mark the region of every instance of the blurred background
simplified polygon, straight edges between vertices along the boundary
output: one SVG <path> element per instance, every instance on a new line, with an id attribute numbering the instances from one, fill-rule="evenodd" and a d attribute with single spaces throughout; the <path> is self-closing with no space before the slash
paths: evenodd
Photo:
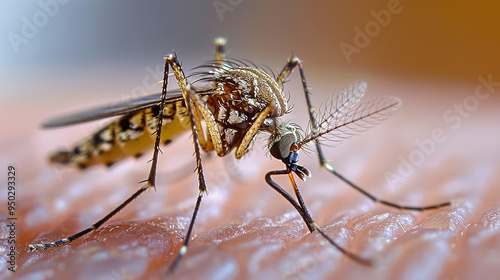
<path id="1" fill-rule="evenodd" d="M 353 1 L 255 1 L 235 0 L 193 1 L 188 4 L 182 1 L 143 1 L 135 3 L 112 1 L 97 3 L 63 0 L 19 1 L 2 1 L 0 65 L 2 90 L 2 105 L 12 102 L 42 101 L 49 95 L 57 95 L 63 104 L 76 97 L 71 93 L 76 89 L 85 89 L 89 95 L 101 95 L 111 88 L 115 94 L 130 93 L 148 72 L 162 62 L 162 56 L 175 49 L 187 69 L 213 57 L 213 39 L 219 35 L 228 38 L 229 56 L 248 59 L 258 64 L 263 64 L 278 70 L 292 53 L 304 59 L 311 80 L 320 74 L 330 79 L 358 79 L 366 76 L 365 71 L 374 75 L 392 75 L 423 79 L 450 80 L 454 82 L 476 81 L 478 75 L 498 74 L 500 37 L 500 27 L 496 20 L 496 13 L 500 8 L 500 3 L 489 1 L 434 2 L 401 0 Z"/>
<path id="2" fill-rule="evenodd" d="M 394 95 L 404 99 L 404 110 L 415 121 L 423 121 L 422 111 L 427 105 L 411 106 L 412 102 L 428 98 L 427 104 L 443 102 L 429 121 L 443 123 L 443 113 L 456 103 L 460 104 L 475 91 L 479 76 L 500 81 L 499 65 L 500 27 L 496 20 L 496 13 L 500 8 L 500 3 L 485 1 L 473 2 L 461 1 L 450 4 L 444 2 L 380 0 L 374 1 L 255 1 L 233 0 L 194 1 L 187 4 L 182 1 L 144 1 L 133 3 L 110 1 L 96 3 L 62 0 L 43 0 L 18 2 L 6 1 L 1 2 L 0 32 L 3 36 L 0 45 L 0 83 L 2 87 L 0 98 L 0 123 L 10 131 L 0 137 L 0 145 L 13 145 L 39 129 L 40 121 L 58 114 L 159 91 L 157 81 L 161 79 L 164 55 L 175 50 L 186 71 L 214 57 L 213 39 L 220 36 L 228 38 L 228 56 L 247 59 L 259 65 L 266 65 L 277 73 L 293 53 L 303 60 L 309 85 L 313 88 L 314 100 L 318 105 L 343 86 L 354 80 L 360 79 L 368 81 L 370 96 Z M 292 103 L 300 107 L 302 101 L 298 76 L 296 73 L 286 90 L 292 97 Z M 490 99 L 480 106 L 496 106 L 498 99 Z M 418 87 L 424 83 L 432 88 Z M 499 96 L 494 88 L 492 94 Z"/>
<path id="3" fill-rule="evenodd" d="M 2 79 L 21 72 L 34 78 L 46 71 L 61 71 L 57 69 L 99 69 L 103 71 L 124 65 L 155 65 L 162 55 L 175 49 L 183 60 L 196 63 L 198 59 L 208 59 L 212 51 L 212 39 L 218 35 L 229 38 L 231 55 L 245 56 L 260 63 L 272 64 L 282 61 L 293 52 L 321 71 L 370 71 L 427 77 L 463 80 L 474 80 L 479 72 L 496 72 L 499 59 L 499 27 L 495 16 L 500 7 L 500 3 L 489 1 L 438 3 L 423 1 L 325 1 L 306 3 L 302 1 L 254 1 L 234 0 L 194 1 L 189 4 L 179 1 L 143 1 L 139 3 L 119 3 L 113 0 L 98 4 L 73 1 L 46 0 L 42 1 L 4 2 L 1 30 L 3 36 L 1 54 Z M 358 50 L 347 59 L 341 48 L 342 42 Z M 356 28 L 361 30 L 369 37 L 355 42 Z M 72 74 L 66 71 L 53 74 Z M 26 73 L 26 69 L 36 72 Z"/>
<path id="4" fill-rule="evenodd" d="M 35 215 L 28 223 L 21 243 L 31 242 L 56 216 L 50 213 L 95 213 L 84 221 L 90 223 L 107 210 L 86 211 L 83 205 L 59 207 L 58 202 L 43 202 L 61 194 L 74 178 L 87 178 L 91 182 L 102 180 L 102 191 L 119 184 L 107 175 L 108 169 L 63 174 L 64 178 L 46 162 L 47 153 L 60 146 L 67 146 L 88 135 L 102 122 L 56 130 L 41 131 L 39 126 L 42 121 L 56 115 L 159 91 L 158 81 L 162 78 L 163 56 L 175 50 L 186 71 L 214 57 L 213 39 L 220 36 L 228 38 L 227 51 L 229 57 L 247 59 L 258 65 L 265 65 L 278 72 L 292 54 L 302 59 L 315 104 L 321 104 L 339 89 L 354 80 L 367 80 L 368 86 L 367 99 L 384 95 L 400 96 L 404 103 L 397 117 L 347 143 L 342 149 L 327 152 L 344 175 L 393 199 L 397 189 L 400 200 L 413 202 L 410 195 L 426 194 L 424 202 L 440 202 L 451 197 L 480 197 L 475 204 L 485 208 L 498 206 L 498 167 L 500 132 L 496 123 L 499 117 L 500 46 L 499 1 L 419 1 L 415 0 L 329 1 L 263 1 L 235 0 L 185 1 L 101 1 L 39 0 L 35 1 L 0 1 L 0 37 L 0 123 L 3 131 L 0 136 L 0 164 L 16 164 L 19 172 L 20 195 L 26 195 L 25 211 L 31 213 L 31 208 L 56 208 L 41 218 Z M 373 207 L 369 201 L 350 190 L 317 188 L 305 193 L 310 202 L 325 200 L 327 205 L 340 205 L 341 209 L 331 209 L 324 217 L 360 208 L 361 201 Z M 445 132 L 446 143 L 435 143 L 433 151 L 412 167 L 411 175 L 397 182 L 398 187 L 392 188 L 384 174 L 401 174 L 402 166 L 423 150 L 416 142 L 430 139 L 437 128 Z M 285 88 L 295 109 L 289 117 L 303 124 L 307 123 L 298 73 L 294 73 Z M 144 157 L 132 168 L 125 165 L 124 174 L 134 170 L 139 175 L 127 181 L 130 193 L 146 172 Z M 482 83 L 479 77 L 491 81 L 487 98 L 478 100 L 475 91 Z M 163 206 L 171 205 L 175 197 L 160 193 L 155 199 Z M 165 216 L 163 212 L 150 211 L 146 217 Z M 265 187 L 261 187 L 271 200 L 276 197 Z M 255 181 L 264 184 L 261 178 L 264 171 L 260 170 Z M 356 199 L 343 199 L 342 190 Z M 274 211 L 262 211 L 267 215 L 274 215 Z M 116 193 L 128 194 L 118 187 Z M 334 204 L 326 198 L 339 199 Z M 473 213 L 478 219 L 482 210 Z M 324 177 L 329 185 L 332 177 Z M 136 211 L 132 205 L 127 213 Z M 217 188 L 210 181 L 211 190 Z M 80 187 L 87 189 L 87 182 Z M 150 203 L 143 199 L 143 206 Z M 113 201 L 106 208 L 117 204 Z"/>

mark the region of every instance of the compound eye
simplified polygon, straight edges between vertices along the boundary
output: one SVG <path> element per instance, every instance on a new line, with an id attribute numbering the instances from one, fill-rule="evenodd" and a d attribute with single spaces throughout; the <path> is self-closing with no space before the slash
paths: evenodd
<path id="1" fill-rule="evenodd" d="M 296 138 L 293 134 L 289 133 L 288 134 L 284 134 L 278 141 L 274 143 L 270 150 L 271 155 L 278 159 L 287 159 L 292 151 L 292 146 L 295 145 Z"/>

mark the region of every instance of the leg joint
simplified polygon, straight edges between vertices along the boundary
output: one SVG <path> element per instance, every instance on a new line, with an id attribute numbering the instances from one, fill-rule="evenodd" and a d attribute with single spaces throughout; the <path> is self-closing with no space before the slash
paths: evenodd
<path id="1" fill-rule="evenodd" d="M 301 64 L 301 60 L 296 56 L 294 56 L 290 58 L 288 62 L 289 67 L 292 68 L 296 67 L 299 64 Z"/>

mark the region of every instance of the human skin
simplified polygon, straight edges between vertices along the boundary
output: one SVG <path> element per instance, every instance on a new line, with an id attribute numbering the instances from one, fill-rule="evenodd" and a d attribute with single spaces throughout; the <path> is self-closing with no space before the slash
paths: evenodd
<path id="1" fill-rule="evenodd" d="M 494 146 L 500 139 L 497 125 L 493 120 L 498 119 L 498 94 L 494 93 L 475 110 L 465 113 L 460 124 L 443 119 L 443 114 L 473 94 L 477 85 L 460 85 L 397 81 L 390 85 L 377 81 L 368 85 L 367 99 L 383 94 L 401 97 L 404 105 L 393 119 L 333 149 L 326 149 L 327 156 L 338 171 L 360 186 L 382 198 L 407 205 L 427 205 L 451 201 L 453 206 L 424 212 L 403 211 L 374 203 L 319 167 L 313 153 L 301 154 L 301 162 L 314 174 L 307 182 L 297 181 L 312 215 L 333 239 L 349 251 L 374 261 L 373 266 L 363 266 L 344 256 L 317 233 L 309 233 L 302 219 L 288 203 L 265 183 L 264 175 L 268 170 L 283 169 L 282 163 L 266 158 L 260 147 L 265 143 L 257 143 L 252 154 L 239 162 L 231 158 L 216 158 L 214 154 L 203 157 L 209 195 L 204 198 L 188 251 L 177 270 L 173 279 L 474 279 L 480 274 L 486 278 L 499 274 L 500 258 L 500 226 L 499 149 Z M 36 276 L 51 279 L 162 279 L 168 266 L 181 247 L 197 195 L 197 178 L 193 172 L 192 142 L 188 135 L 162 150 L 156 190 L 147 191 L 104 225 L 82 238 L 63 246 L 42 251 L 28 252 L 28 244 L 60 239 L 84 229 L 105 215 L 141 186 L 137 183 L 147 177 L 149 156 L 126 160 L 110 168 L 96 167 L 83 171 L 51 166 L 43 161 L 45 153 L 78 140 L 78 136 L 59 130 L 43 132 L 29 131 L 23 141 L 11 143 L 5 156 L 19 170 L 19 224 L 17 236 L 18 267 L 15 276 L 19 279 L 29 279 Z M 401 172 L 403 164 L 419 147 L 414 141 L 428 139 L 436 128 L 443 129 L 446 140 L 435 144 L 433 151 L 417 164 L 411 164 L 409 173 Z M 301 118 L 305 112 L 300 99 L 290 118 Z M 329 91 L 331 85 L 319 85 L 314 87 L 314 92 Z M 400 175 L 399 180 L 388 183 L 386 174 Z M 277 181 L 288 191 L 293 192 L 285 178 Z M 439 96 L 423 93 L 439 91 Z M 454 91 L 461 92 L 453 96 L 445 93 Z M 11 275 L 2 267 L 2 275 Z M 300 94 L 293 93 L 295 101 Z"/>

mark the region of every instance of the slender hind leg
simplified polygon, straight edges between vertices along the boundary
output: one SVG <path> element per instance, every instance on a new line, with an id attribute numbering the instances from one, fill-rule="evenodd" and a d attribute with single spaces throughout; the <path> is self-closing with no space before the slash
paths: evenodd
<path id="1" fill-rule="evenodd" d="M 196 201 L 195 206 L 185 238 L 182 247 L 167 271 L 167 275 L 172 275 L 187 251 L 195 221 L 204 195 L 207 191 L 203 170 L 198 132 L 200 131 L 199 126 L 201 126 L 201 120 L 195 116 L 195 109 L 193 105 L 193 101 L 196 101 L 198 96 L 194 92 L 186 78 L 182 69 L 177 59 L 174 55 L 168 55 L 166 58 L 168 65 L 171 65 L 173 71 L 179 86 L 183 94 L 188 109 L 191 125 L 194 148 L 195 152 L 199 186 L 199 194 Z"/>
<path id="2" fill-rule="evenodd" d="M 299 190 L 295 182 L 292 174 L 290 169 L 285 170 L 281 170 L 273 171 L 267 173 L 265 178 L 267 183 L 280 194 L 291 203 L 301 216 L 312 233 L 316 229 L 326 240 L 340 251 L 344 255 L 352 259 L 361 264 L 366 265 L 370 265 L 372 264 L 371 260 L 361 257 L 345 249 L 335 242 L 324 230 L 324 229 L 317 224 L 316 223 L 311 216 L 306 207 Z M 284 175 L 287 174 L 293 187 L 297 197 L 299 203 L 294 199 L 284 190 L 275 182 L 271 178 L 271 176 L 280 175 Z"/>
<path id="3" fill-rule="evenodd" d="M 98 228 L 121 210 L 146 190 L 152 187 L 155 188 L 156 173 L 158 157 L 160 149 L 159 147 L 161 138 L 161 133 L 166 96 L 168 79 L 169 66 L 170 62 L 167 60 L 165 64 L 163 81 L 162 86 L 162 92 L 160 108 L 158 118 L 158 125 L 157 130 L 153 133 L 156 133 L 156 137 L 153 154 L 151 161 L 151 166 L 148 178 L 144 181 L 144 185 L 126 200 L 104 217 L 89 227 L 71 236 L 53 242 L 29 245 L 30 251 L 43 249 L 42 250 L 62 245 L 75 240 Z"/>
<path id="4" fill-rule="evenodd" d="M 320 164 L 323 167 L 343 181 L 375 202 L 399 209 L 413 210 L 420 211 L 435 209 L 451 205 L 451 203 L 447 202 L 439 204 L 421 207 L 417 206 L 407 206 L 394 203 L 380 199 L 364 190 L 360 187 L 356 185 L 340 174 L 329 164 L 328 164 L 323 152 L 318 138 L 315 142 Z M 301 78 L 303 88 L 308 109 L 309 117 L 313 130 L 318 130 L 317 123 L 314 114 L 314 108 L 311 103 L 310 99 L 310 95 L 305 76 L 302 64 L 299 58 L 293 56 L 287 63 L 277 78 L 277 82 L 282 85 L 291 72 L 298 66 Z"/>
<path id="5" fill-rule="evenodd" d="M 184 242 L 184 244 L 168 271 L 170 274 L 174 271 L 183 256 L 186 252 L 197 215 L 203 196 L 206 192 L 206 187 L 200 153 L 200 148 L 196 126 L 200 123 L 200 120 L 196 120 L 193 112 L 192 99 L 194 94 L 183 72 L 177 59 L 174 55 L 170 54 L 165 58 L 166 60 L 163 80 L 162 95 L 158 119 L 158 126 L 156 132 L 156 137 L 149 175 L 143 186 L 125 201 L 103 218 L 98 221 L 88 228 L 80 232 L 63 239 L 53 242 L 33 245 L 29 245 L 30 250 L 46 249 L 52 247 L 59 246 L 77 239 L 98 228 L 146 190 L 155 186 L 156 172 L 158 157 L 160 150 L 159 146 L 160 144 L 163 117 L 167 88 L 169 69 L 171 67 L 184 97 L 188 110 L 190 119 L 196 158 L 199 186 L 199 193 L 194 210 Z"/>
<path id="6" fill-rule="evenodd" d="M 207 191 L 204 176 L 200 150 L 199 139 L 197 131 L 196 124 L 193 112 L 194 110 L 191 100 L 191 95 L 194 94 L 189 84 L 188 84 L 183 91 L 186 91 L 187 95 L 186 102 L 190 113 L 190 117 L 192 129 L 193 141 L 195 152 L 197 167 L 199 187 L 199 193 L 196 201 L 195 206 L 187 232 L 184 241 L 183 245 L 175 258 L 171 264 L 167 271 L 167 275 L 172 275 L 175 271 L 186 252 L 190 241 L 192 232 L 202 199 L 204 195 Z"/>

